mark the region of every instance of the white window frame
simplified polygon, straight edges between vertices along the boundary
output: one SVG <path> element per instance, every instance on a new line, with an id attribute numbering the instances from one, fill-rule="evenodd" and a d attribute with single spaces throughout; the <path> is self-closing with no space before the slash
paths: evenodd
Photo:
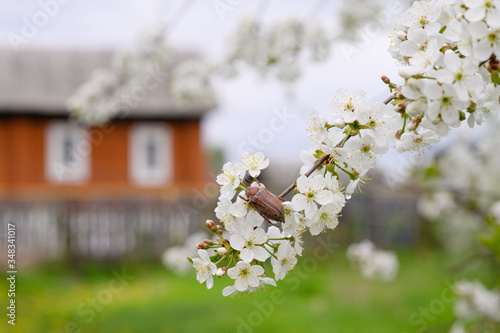
<path id="1" fill-rule="evenodd" d="M 45 176 L 48 182 L 63 184 L 79 184 L 89 181 L 91 174 L 91 146 L 87 129 L 75 123 L 67 121 L 53 121 L 47 125 L 45 133 Z M 65 145 L 69 142 L 69 147 Z M 68 155 L 70 159 L 68 162 Z"/>
<path id="2" fill-rule="evenodd" d="M 173 177 L 173 161 L 172 132 L 170 127 L 166 124 L 137 123 L 131 126 L 129 136 L 129 176 L 132 183 L 141 186 L 147 186 L 151 187 L 164 185 L 171 181 Z M 151 146 L 154 155 L 147 155 L 151 153 Z"/>

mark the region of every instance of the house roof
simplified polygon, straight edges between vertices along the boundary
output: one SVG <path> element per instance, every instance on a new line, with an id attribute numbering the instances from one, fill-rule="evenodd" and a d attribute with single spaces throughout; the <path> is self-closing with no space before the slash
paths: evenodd
<path id="1" fill-rule="evenodd" d="M 0 49 L 0 114 L 27 114 L 51 116 L 68 116 L 67 100 L 76 92 L 80 85 L 87 81 L 95 70 L 109 67 L 112 61 L 113 55 L 112 51 L 57 50 L 35 49 L 16 52 L 6 49 Z M 127 118 L 142 118 L 146 119 L 169 118 L 190 118 L 197 117 L 216 106 L 212 103 L 195 103 L 188 105 L 177 105 L 167 96 L 167 88 L 168 80 L 164 79 L 157 88 L 149 91 L 144 99 L 134 108 L 127 110 Z M 181 59 L 192 58 L 194 54 L 186 54 Z"/>

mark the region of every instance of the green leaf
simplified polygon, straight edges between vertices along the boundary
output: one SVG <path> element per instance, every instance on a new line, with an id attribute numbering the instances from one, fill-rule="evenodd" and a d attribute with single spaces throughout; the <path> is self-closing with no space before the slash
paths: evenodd
<path id="1" fill-rule="evenodd" d="M 459 120 L 462 121 L 466 119 L 466 116 L 464 112 L 460 110 L 459 113 Z"/>
<path id="2" fill-rule="evenodd" d="M 314 157 L 319 160 L 320 159 L 326 154 L 324 152 L 320 150 L 316 150 L 314 154 Z"/>
<path id="3" fill-rule="evenodd" d="M 327 172 L 329 172 L 333 174 L 335 174 L 335 165 L 331 164 L 328 164 L 326 168 Z"/>
<path id="4" fill-rule="evenodd" d="M 500 78 L 499 71 L 495 70 L 493 72 L 492 70 L 491 76 L 492 82 L 496 85 L 494 86 L 500 85 Z"/>

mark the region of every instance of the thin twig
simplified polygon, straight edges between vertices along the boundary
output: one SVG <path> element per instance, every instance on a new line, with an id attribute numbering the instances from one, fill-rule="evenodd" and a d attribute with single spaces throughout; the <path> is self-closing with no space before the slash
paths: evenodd
<path id="1" fill-rule="evenodd" d="M 387 105 L 388 104 L 395 98 L 391 96 L 387 98 L 383 103 Z"/>
<path id="2" fill-rule="evenodd" d="M 304 176 L 308 177 L 320 166 L 328 159 L 331 157 L 327 154 L 317 161 L 314 165 Z M 282 192 L 278 197 L 283 198 L 293 190 L 294 190 L 296 186 L 295 182 L 294 182 Z M 336 148 L 341 147 L 350 136 L 351 135 L 347 135 L 343 140 L 336 145 Z M 394 98 L 395 97 L 389 97 L 382 103 L 386 104 L 390 103 Z"/>
<path id="3" fill-rule="evenodd" d="M 313 166 L 311 170 L 310 170 L 306 173 L 306 177 L 310 176 L 312 173 L 330 157 L 330 155 L 324 155 L 321 159 L 317 161 L 315 165 Z M 283 198 L 289 193 L 293 190 L 294 190 L 296 186 L 295 182 L 288 187 L 288 188 L 284 190 L 285 191 L 278 196 L 281 198 Z"/>
<path id="4" fill-rule="evenodd" d="M 306 173 L 305 174 L 306 177 L 308 177 L 320 166 L 328 159 L 331 158 L 329 154 L 325 155 L 321 158 L 321 159 L 317 161 L 311 169 Z M 279 195 L 280 198 L 284 198 L 287 194 L 294 190 L 296 186 L 295 182 L 288 187 L 288 188 L 284 190 L 284 192 Z M 351 136 L 347 135 L 344 139 L 336 145 L 336 148 L 341 147 L 344 142 Z"/>

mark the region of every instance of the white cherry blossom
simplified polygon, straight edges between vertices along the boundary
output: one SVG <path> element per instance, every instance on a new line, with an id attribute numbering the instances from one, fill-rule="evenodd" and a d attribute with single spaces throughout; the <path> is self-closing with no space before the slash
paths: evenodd
<path id="1" fill-rule="evenodd" d="M 312 218 L 309 223 L 309 229 L 310 233 L 314 236 L 319 234 L 326 229 L 335 229 L 338 224 L 338 214 L 341 208 L 333 204 L 328 204 L 321 207 Z"/>
<path id="2" fill-rule="evenodd" d="M 219 198 L 217 206 L 215 209 L 216 217 L 222 222 L 224 226 L 228 231 L 233 232 L 240 229 L 239 222 L 235 216 L 231 214 L 230 209 L 233 204 L 229 199 L 225 198 Z"/>
<path id="3" fill-rule="evenodd" d="M 294 268 L 297 262 L 296 254 L 294 250 L 289 243 L 284 243 L 279 246 L 278 250 L 275 254 L 275 257 L 271 257 L 271 263 L 273 267 L 273 271 L 275 274 L 275 281 L 281 280 L 285 277 L 286 273 Z"/>
<path id="4" fill-rule="evenodd" d="M 481 86 L 482 79 L 477 72 L 477 64 L 474 64 L 471 59 L 466 59 L 462 60 L 453 50 L 447 50 L 444 55 L 444 68 L 436 71 L 435 76 L 439 82 L 444 83 L 452 84 L 456 91 L 457 97 L 463 101 L 467 101 L 470 99 L 469 92 L 477 91 Z"/>
<path id="5" fill-rule="evenodd" d="M 427 83 L 422 80 L 418 80 L 413 78 L 407 80 L 407 84 L 403 86 L 401 91 L 404 96 L 408 99 L 408 104 L 406 108 L 406 112 L 409 116 L 414 117 L 421 115 L 427 110 L 428 106 L 428 101 L 427 96 L 423 93 L 423 89 Z"/>
<path id="6" fill-rule="evenodd" d="M 402 77 L 407 78 L 430 71 L 434 68 L 442 58 L 442 54 L 440 51 L 440 45 L 438 46 L 438 41 L 434 39 L 429 42 L 427 49 L 423 51 L 418 51 L 409 60 L 410 66 L 400 67 L 398 72 Z"/>
<path id="7" fill-rule="evenodd" d="M 437 121 L 440 117 L 449 125 L 454 125 L 460 122 L 459 115 L 459 111 L 464 110 L 470 105 L 465 101 L 459 98 L 453 86 L 445 83 L 440 85 L 436 82 L 429 82 L 424 88 L 424 92 L 429 100 L 429 106 L 426 114 L 429 116 L 431 121 Z"/>
<path id="8" fill-rule="evenodd" d="M 500 54 L 500 29 L 490 30 L 484 22 L 478 21 L 479 22 L 474 22 L 469 25 L 469 29 L 470 33 L 475 40 L 473 40 L 473 53 L 477 60 L 484 61 L 488 59 L 493 53 Z"/>
<path id="9" fill-rule="evenodd" d="M 413 132 L 405 133 L 401 136 L 401 140 L 397 143 L 396 150 L 399 152 L 412 151 L 420 153 L 423 149 L 431 144 L 439 141 L 439 139 L 435 136 L 433 131 L 426 130 L 421 133 L 417 134 Z"/>
<path id="10" fill-rule="evenodd" d="M 365 92 L 357 90 L 358 91 L 348 91 L 344 89 L 336 92 L 336 94 L 331 102 L 328 107 L 330 113 L 336 116 L 340 116 L 346 123 L 350 123 L 357 119 L 357 114 L 359 110 L 367 106 L 366 101 L 367 97 Z"/>
<path id="11" fill-rule="evenodd" d="M 269 166 L 269 160 L 265 158 L 263 153 L 262 152 L 258 152 L 254 154 L 248 153 L 244 153 L 242 157 L 242 161 L 244 166 L 247 168 L 249 173 L 251 177 L 257 177 L 259 176 L 261 171 Z"/>
<path id="12" fill-rule="evenodd" d="M 238 291 L 234 285 L 225 287 L 222 292 L 223 296 L 228 297 L 226 296 L 234 297 L 236 294 L 241 293 L 239 294 L 246 293 L 252 293 L 258 291 L 262 289 L 267 289 L 268 285 L 277 286 L 276 281 L 271 278 L 267 277 L 258 277 L 259 283 L 257 287 L 249 286 L 246 290 L 242 292 Z"/>
<path id="13" fill-rule="evenodd" d="M 238 291 L 242 292 L 246 290 L 250 287 L 259 287 L 260 283 L 259 277 L 264 274 L 264 267 L 257 265 L 251 265 L 245 261 L 241 261 L 236 264 L 236 266 L 229 269 L 227 273 L 229 277 L 235 280 L 234 288 Z"/>
<path id="14" fill-rule="evenodd" d="M 241 259 L 248 262 L 252 261 L 254 259 L 261 261 L 265 261 L 270 255 L 262 245 L 268 240 L 268 236 L 264 230 L 260 228 L 253 229 L 243 228 L 239 233 L 235 233 L 231 235 L 230 240 L 230 245 L 235 249 L 241 251 L 240 256 Z"/>
<path id="15" fill-rule="evenodd" d="M 297 179 L 297 188 L 300 192 L 293 197 L 292 202 L 292 206 L 296 211 L 300 211 L 304 210 L 305 216 L 309 218 L 313 216 L 318 209 L 316 202 L 322 205 L 330 203 L 333 199 L 333 195 L 330 191 L 325 189 L 326 185 L 326 182 L 324 178 L 318 175 L 311 178 L 310 177 L 302 176 Z"/>
<path id="16" fill-rule="evenodd" d="M 327 137 L 328 133 L 326 126 L 326 119 L 319 114 L 317 110 L 314 109 L 311 113 L 310 118 L 308 125 L 307 132 L 308 136 L 313 143 L 313 147 L 319 147 L 322 143 Z"/>
<path id="17" fill-rule="evenodd" d="M 377 145 L 375 139 L 368 133 L 358 140 L 351 140 L 346 143 L 345 148 L 349 155 L 349 159 L 348 164 L 352 167 L 357 169 L 366 168 L 370 168 L 374 166 L 376 162 L 376 155 L 381 155 L 386 153 L 388 149 L 387 145 L 381 147 Z"/>
<path id="18" fill-rule="evenodd" d="M 315 163 L 316 163 L 317 159 L 315 156 L 316 151 L 316 147 L 312 146 L 309 150 L 305 151 L 302 151 L 299 156 L 302 163 L 303 164 L 300 170 L 301 175 L 305 174 L 311 170 Z"/>
<path id="19" fill-rule="evenodd" d="M 468 9 L 465 14 L 465 18 L 471 22 L 475 22 L 480 21 L 486 18 L 486 23 L 490 26 L 494 28 L 500 28 L 500 1 L 496 0 L 463 0 L 464 4 L 468 7 Z"/>
<path id="20" fill-rule="evenodd" d="M 226 191 L 229 192 L 222 196 L 230 199 L 233 197 L 236 192 L 236 188 L 238 188 L 245 174 L 245 170 L 242 164 L 238 162 L 235 166 L 230 162 L 226 162 L 223 167 L 223 173 L 217 176 L 217 183 L 222 186 L 221 193 Z"/>
<path id="21" fill-rule="evenodd" d="M 424 1 L 415 1 L 410 9 L 403 14 L 401 18 L 401 23 L 405 26 L 409 28 L 421 28 L 434 31 L 439 31 L 441 25 L 437 22 L 441 15 L 442 7 L 438 6 L 432 2 Z"/>
<path id="22" fill-rule="evenodd" d="M 340 188 L 340 182 L 339 182 L 337 177 L 336 177 L 331 174 L 328 174 L 324 176 L 326 183 L 326 188 L 331 191 L 333 195 L 333 199 L 331 203 L 340 209 L 340 208 L 345 207 L 344 206 L 346 202 L 345 197 Z"/>
<path id="23" fill-rule="evenodd" d="M 295 212 L 292 207 L 290 202 L 286 202 L 282 205 L 284 205 L 284 210 L 285 222 L 283 225 L 283 233 L 288 237 L 294 237 L 294 247 L 295 251 L 299 256 L 302 255 L 302 249 L 303 251 L 302 243 L 303 245 L 302 238 L 302 234 L 306 227 L 301 221 L 298 213 Z"/>
<path id="24" fill-rule="evenodd" d="M 358 122 L 362 125 L 366 126 L 371 132 L 377 146 L 381 147 L 385 146 L 387 142 L 394 140 L 394 135 L 401 126 L 401 120 L 395 116 L 396 114 L 392 105 L 386 105 L 380 102 L 377 102 L 364 112 L 359 115 Z"/>
<path id="25" fill-rule="evenodd" d="M 355 179 L 351 179 L 350 182 L 346 188 L 345 195 L 346 193 L 346 199 L 350 199 L 352 195 L 355 191 L 359 189 L 359 188 L 365 181 L 368 175 L 367 174 L 370 168 L 367 167 L 356 170 L 354 168 L 352 171 L 352 175 L 355 176 Z"/>
<path id="26" fill-rule="evenodd" d="M 206 250 L 201 250 L 201 248 L 198 252 L 199 257 L 193 259 L 193 266 L 197 271 L 197 280 L 201 283 L 206 283 L 208 289 L 211 289 L 213 286 L 213 277 L 217 270 L 217 266 L 213 263 L 211 261 Z"/>

